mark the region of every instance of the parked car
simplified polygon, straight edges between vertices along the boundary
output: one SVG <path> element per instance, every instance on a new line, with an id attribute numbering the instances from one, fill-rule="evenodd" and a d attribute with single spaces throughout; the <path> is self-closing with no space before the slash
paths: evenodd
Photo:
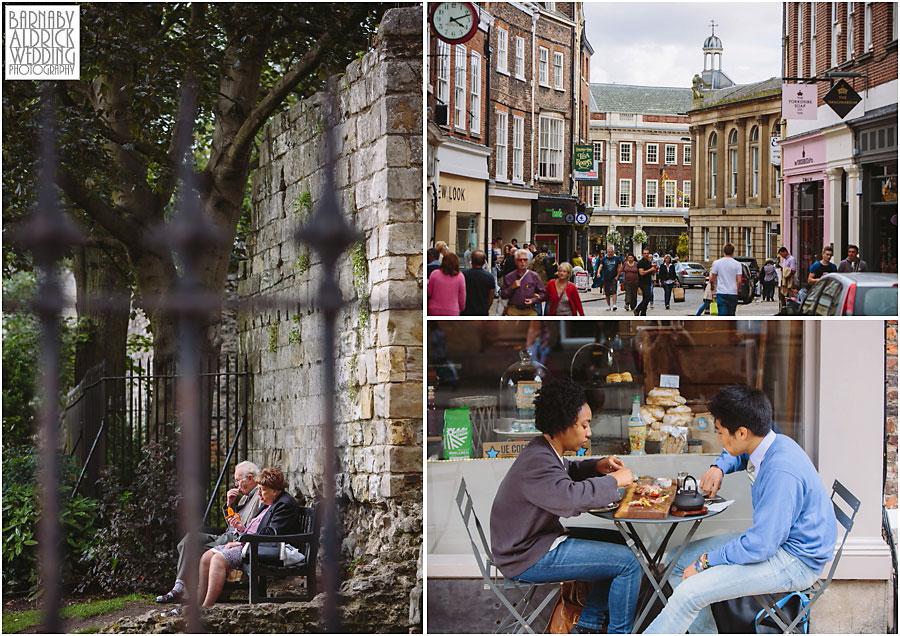
<path id="1" fill-rule="evenodd" d="M 704 288 L 707 277 L 707 273 L 701 264 L 693 262 L 678 262 L 676 265 L 676 273 L 679 282 L 684 288 L 696 286 Z"/>
<path id="2" fill-rule="evenodd" d="M 898 308 L 898 278 L 896 274 L 888 273 L 856 273 L 852 274 L 828 273 L 811 286 L 799 310 L 799 316 L 896 316 Z"/>
<path id="3" fill-rule="evenodd" d="M 746 263 L 749 268 L 754 286 L 758 280 L 759 270 L 758 264 L 756 259 L 752 257 L 735 256 L 734 258 L 740 262 Z"/>
<path id="4" fill-rule="evenodd" d="M 742 274 L 738 292 L 738 300 L 743 304 L 748 304 L 752 302 L 756 295 L 756 287 L 755 278 L 752 274 L 749 264 L 745 261 L 740 261 L 742 266 Z"/>

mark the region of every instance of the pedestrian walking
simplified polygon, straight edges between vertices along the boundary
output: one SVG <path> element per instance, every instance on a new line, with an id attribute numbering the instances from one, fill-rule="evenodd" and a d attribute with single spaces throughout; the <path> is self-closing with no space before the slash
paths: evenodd
<path id="1" fill-rule="evenodd" d="M 515 271 L 511 272 L 504 277 L 500 297 L 508 299 L 507 313 L 511 316 L 538 316 L 535 304 L 543 301 L 546 296 L 545 287 L 539 276 L 533 271 L 527 269 L 528 261 L 527 250 L 522 249 L 516 251 L 514 255 L 516 267 Z"/>
<path id="2" fill-rule="evenodd" d="M 623 259 L 615 254 L 613 246 L 609 246 L 604 257 L 598 259 L 597 266 L 597 274 L 600 279 L 603 290 L 606 296 L 607 307 L 606 311 L 613 311 L 617 310 L 616 301 L 618 280 L 623 268 Z"/>
<path id="3" fill-rule="evenodd" d="M 460 273 L 459 260 L 456 254 L 448 251 L 444 256 L 438 269 L 429 276 L 427 288 L 428 302 L 428 314 L 435 316 L 441 315 L 448 316 L 458 316 L 466 306 L 466 284 L 464 276 Z"/>
<path id="4" fill-rule="evenodd" d="M 760 277 L 762 289 L 763 301 L 774 301 L 774 294 L 777 281 L 777 273 L 775 265 L 772 259 L 767 259 L 760 274 Z"/>
<path id="5" fill-rule="evenodd" d="M 680 286 L 677 275 L 675 266 L 670 255 L 666 254 L 662 264 L 659 269 L 658 275 L 658 279 L 664 290 L 664 302 L 666 311 L 670 309 L 670 302 L 672 294 L 672 289 L 676 286 Z"/>
<path id="6" fill-rule="evenodd" d="M 789 252 L 785 246 L 781 246 L 778 251 L 778 256 L 782 273 L 779 294 L 779 309 L 783 309 L 785 305 L 785 299 L 790 295 L 790 291 L 795 281 L 797 270 L 796 260 Z"/>
<path id="7" fill-rule="evenodd" d="M 547 315 L 556 316 L 581 316 L 585 315 L 577 288 L 570 280 L 574 269 L 571 264 L 564 262 L 559 264 L 556 278 L 550 281 L 547 287 L 548 310 Z"/>
<path id="8" fill-rule="evenodd" d="M 486 257 L 483 251 L 476 249 L 471 253 L 471 267 L 463 272 L 466 288 L 466 303 L 461 315 L 472 316 L 485 316 L 489 314 L 490 307 L 494 299 L 495 285 L 495 279 L 493 275 L 484 269 Z"/>
<path id="9" fill-rule="evenodd" d="M 426 253 L 427 269 L 427 277 L 430 277 L 431 273 L 440 268 L 440 251 L 436 247 L 428 248 Z"/>
<path id="10" fill-rule="evenodd" d="M 695 315 L 700 316 L 704 314 L 707 310 L 711 308 L 713 297 L 710 281 L 707 281 L 704 290 L 702 297 L 702 303 Z"/>
<path id="11" fill-rule="evenodd" d="M 734 245 L 727 242 L 723 248 L 723 257 L 714 261 L 710 275 L 710 283 L 718 308 L 718 315 L 723 316 L 734 316 L 738 302 L 738 292 L 743 271 L 741 263 L 733 258 Z"/>
<path id="12" fill-rule="evenodd" d="M 868 272 L 868 267 L 866 262 L 859 257 L 859 247 L 850 243 L 847 247 L 848 256 L 838 264 L 838 272 L 845 273 Z"/>
<path id="13" fill-rule="evenodd" d="M 646 316 L 647 307 L 652 303 L 652 278 L 658 268 L 652 262 L 649 249 L 645 248 L 642 252 L 642 259 L 637 263 L 638 275 L 638 287 L 642 295 L 642 301 L 634 311 L 634 315 L 639 316 Z"/>
<path id="14" fill-rule="evenodd" d="M 832 273 L 837 272 L 837 268 L 831 261 L 833 257 L 833 247 L 829 245 L 823 247 L 821 259 L 810 266 L 807 282 L 810 285 L 814 283 L 827 273 Z"/>
<path id="15" fill-rule="evenodd" d="M 500 272 L 500 278 L 501 280 L 508 274 L 516 269 L 514 253 L 515 255 L 516 247 L 511 243 L 504 244 L 503 253 L 503 263 Z"/>
<path id="16" fill-rule="evenodd" d="M 634 254 L 628 253 L 622 268 L 622 280 L 621 287 L 625 294 L 625 311 L 634 310 L 637 305 L 637 294 L 639 278 L 637 263 Z"/>

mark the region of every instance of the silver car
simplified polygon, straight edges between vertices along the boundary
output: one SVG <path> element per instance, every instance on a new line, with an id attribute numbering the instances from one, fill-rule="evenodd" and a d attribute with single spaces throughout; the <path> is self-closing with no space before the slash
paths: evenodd
<path id="1" fill-rule="evenodd" d="M 701 264 L 693 262 L 678 262 L 676 265 L 676 273 L 679 282 L 682 287 L 689 287 L 696 286 L 703 288 L 706 282 L 706 272 Z"/>
<path id="2" fill-rule="evenodd" d="M 808 316 L 896 316 L 898 307 L 898 274 L 884 273 L 856 273 L 852 274 L 828 273 L 811 286 L 799 310 L 799 315 Z"/>

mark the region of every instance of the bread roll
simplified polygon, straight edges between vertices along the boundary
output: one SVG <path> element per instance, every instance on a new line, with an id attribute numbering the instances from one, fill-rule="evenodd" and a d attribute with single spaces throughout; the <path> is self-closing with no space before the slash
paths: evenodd
<path id="1" fill-rule="evenodd" d="M 647 398 L 647 405 L 654 405 L 666 407 L 673 407 L 685 404 L 686 399 L 680 396 L 651 396 Z"/>
<path id="2" fill-rule="evenodd" d="M 644 422 L 649 425 L 660 418 L 655 417 L 653 413 L 649 407 L 645 406 L 640 408 L 641 417 Z"/>
<path id="3" fill-rule="evenodd" d="M 692 416 L 693 411 L 689 406 L 683 405 L 672 407 L 666 410 L 666 415 L 685 414 L 691 414 Z"/>
<path id="4" fill-rule="evenodd" d="M 622 382 L 621 374 L 616 373 L 612 373 L 606 376 L 606 383 L 618 383 Z"/>
<path id="5" fill-rule="evenodd" d="M 662 420 L 664 425 L 677 426 L 689 426 L 693 420 L 693 416 L 690 414 L 666 414 Z"/>
<path id="6" fill-rule="evenodd" d="M 664 397 L 669 396 L 674 397 L 680 395 L 679 389 L 675 388 L 670 388 L 656 387 L 648 393 L 648 396 L 653 397 Z"/>
<path id="7" fill-rule="evenodd" d="M 624 372 L 620 374 L 621 380 L 619 381 L 624 382 L 633 382 L 633 378 L 630 372 Z"/>

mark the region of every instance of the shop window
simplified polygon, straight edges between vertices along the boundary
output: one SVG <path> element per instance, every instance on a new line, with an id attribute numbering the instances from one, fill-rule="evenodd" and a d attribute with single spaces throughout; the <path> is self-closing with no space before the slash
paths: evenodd
<path id="1" fill-rule="evenodd" d="M 679 393 L 693 412 L 684 421 L 691 439 L 700 441 L 694 452 L 716 456 L 721 450 L 713 430 L 703 430 L 695 415 L 705 412 L 712 396 L 726 384 L 741 383 L 763 389 L 773 406 L 773 418 L 780 430 L 803 446 L 802 403 L 808 383 L 804 377 L 804 348 L 815 345 L 816 337 L 801 321 L 741 321 L 722 319 L 713 321 L 607 321 L 507 320 L 500 330 L 493 321 L 428 321 L 428 385 L 434 388 L 434 400 L 429 399 L 428 436 L 428 459 L 443 459 L 442 437 L 445 421 L 464 428 L 472 444 L 460 455 L 457 447 L 453 455 L 494 461 L 504 449 L 513 455 L 518 451 L 506 442 L 532 439 L 537 432 L 523 428 L 523 420 L 533 419 L 533 392 L 548 378 L 568 376 L 584 387 L 593 412 L 589 455 L 627 454 L 627 422 L 635 394 L 644 405 L 649 391 L 660 384 L 660 375 L 678 375 Z M 501 385 L 500 379 L 513 377 L 509 370 L 522 364 L 519 350 L 526 350 L 531 376 L 516 374 L 514 383 Z M 468 414 L 459 420 L 445 417 L 444 410 L 452 406 L 469 406 Z M 620 382 L 623 372 L 631 376 Z"/>

